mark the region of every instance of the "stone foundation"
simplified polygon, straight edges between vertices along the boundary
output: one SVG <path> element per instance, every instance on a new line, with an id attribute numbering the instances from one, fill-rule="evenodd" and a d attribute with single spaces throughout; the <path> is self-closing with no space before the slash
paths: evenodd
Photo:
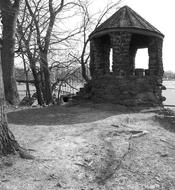
<path id="1" fill-rule="evenodd" d="M 165 99 L 161 94 L 163 88 L 161 78 L 156 76 L 152 77 L 148 76 L 140 77 L 135 76 L 125 77 L 117 77 L 113 74 L 109 74 L 109 75 L 99 77 L 95 79 L 94 79 L 87 84 L 85 86 L 79 93 L 78 96 L 81 99 L 91 100 L 95 102 L 102 103 L 106 102 L 107 103 L 111 103 L 124 105 L 129 106 L 162 106 L 162 103 Z"/>

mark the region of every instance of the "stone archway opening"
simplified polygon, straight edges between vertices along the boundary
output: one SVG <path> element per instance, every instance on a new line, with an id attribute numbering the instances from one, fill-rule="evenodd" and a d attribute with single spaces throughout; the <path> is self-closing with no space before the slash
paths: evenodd
<path id="1" fill-rule="evenodd" d="M 149 61 L 148 48 L 141 48 L 143 49 L 138 49 L 136 53 L 135 62 L 135 69 L 142 69 L 146 70 L 149 69 Z"/>
<path id="2" fill-rule="evenodd" d="M 109 67 L 110 72 L 113 72 L 113 67 L 112 69 L 113 65 L 113 49 L 111 47 L 110 49 L 109 62 L 110 62 Z"/>

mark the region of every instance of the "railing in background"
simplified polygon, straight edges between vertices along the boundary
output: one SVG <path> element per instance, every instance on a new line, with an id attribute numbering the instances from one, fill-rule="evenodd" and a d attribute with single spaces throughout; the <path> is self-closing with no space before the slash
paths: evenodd
<path id="1" fill-rule="evenodd" d="M 63 76 L 63 79 L 59 81 L 53 91 L 53 93 L 56 98 L 60 98 L 60 96 L 65 95 L 74 95 L 84 86 L 85 82 L 85 81 L 82 77 L 81 71 L 80 68 L 77 68 L 65 78 Z M 18 90 L 20 98 L 21 101 L 26 95 L 26 88 L 25 81 L 18 83 Z M 30 88 L 31 96 L 36 92 L 34 84 L 29 84 Z"/>

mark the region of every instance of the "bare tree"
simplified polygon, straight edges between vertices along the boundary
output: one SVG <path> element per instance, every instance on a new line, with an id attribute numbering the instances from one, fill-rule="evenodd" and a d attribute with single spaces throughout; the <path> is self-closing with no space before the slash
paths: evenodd
<path id="1" fill-rule="evenodd" d="M 36 40 L 32 38 L 33 32 L 35 31 L 33 28 L 33 19 L 29 18 L 29 14 L 27 14 L 26 7 L 27 6 L 24 6 L 21 17 L 21 19 L 17 20 L 17 31 L 18 47 L 18 51 L 17 51 L 22 58 L 23 62 L 29 62 L 30 67 L 34 78 L 34 82 L 36 89 L 37 96 L 38 102 L 39 105 L 43 105 L 44 103 L 40 82 L 40 78 L 37 66 L 38 55 L 37 50 L 37 45 L 35 41 Z"/>
<path id="2" fill-rule="evenodd" d="M 0 3 L 1 8 L 1 12 L 3 28 L 2 32 L 3 44 L 4 44 L 2 48 L 2 68 L 4 75 L 3 74 L 5 93 L 5 97 L 8 102 L 12 104 L 16 104 L 19 102 L 19 98 L 17 88 L 15 77 L 14 66 L 14 54 L 15 42 L 16 22 L 19 10 L 20 2 L 22 0 L 16 0 L 12 1 L 8 0 L 1 0 Z"/>
<path id="3" fill-rule="evenodd" d="M 111 2 L 106 5 L 105 6 L 103 10 L 98 13 L 95 13 L 91 14 L 90 11 L 90 5 L 89 0 L 78 0 L 79 9 L 81 17 L 82 23 L 80 27 L 82 28 L 81 38 L 80 36 L 79 39 L 83 39 L 78 42 L 82 44 L 81 49 L 80 51 L 76 52 L 74 51 L 71 55 L 75 58 L 76 58 L 80 65 L 81 65 L 82 75 L 86 82 L 90 80 L 87 70 L 88 68 L 89 57 L 90 59 L 89 50 L 90 49 L 86 49 L 89 47 L 89 34 L 99 26 L 106 17 L 118 7 L 121 2 L 121 0 L 119 0 L 116 2 L 115 3 Z"/>
<path id="4" fill-rule="evenodd" d="M 72 2 L 64 3 L 64 0 L 61 0 L 60 2 L 52 0 L 36 0 L 38 1 L 30 0 L 32 1 L 25 0 L 25 3 L 20 15 L 17 23 L 18 29 L 18 37 L 19 53 L 25 54 L 25 58 L 27 58 L 31 68 L 34 77 L 36 90 L 39 104 L 42 105 L 45 103 L 48 104 L 52 103 L 52 88 L 50 76 L 50 72 L 53 67 L 51 66 L 53 62 L 57 63 L 60 61 L 53 59 L 54 52 L 58 52 L 59 55 L 60 49 L 58 46 L 63 46 L 63 43 L 68 44 L 67 40 L 78 33 L 79 33 L 79 29 L 73 29 L 70 31 L 66 31 L 66 29 L 59 29 L 54 26 L 63 21 L 63 20 L 67 20 L 68 16 L 64 18 L 60 18 L 66 10 L 67 9 L 73 8 L 76 4 Z M 59 18 L 56 17 L 59 15 Z M 69 64 L 69 61 L 66 62 Z"/>

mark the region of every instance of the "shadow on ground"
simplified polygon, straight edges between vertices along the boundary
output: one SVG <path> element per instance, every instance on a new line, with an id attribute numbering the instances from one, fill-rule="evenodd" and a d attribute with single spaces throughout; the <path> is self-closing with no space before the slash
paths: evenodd
<path id="1" fill-rule="evenodd" d="M 169 131 L 175 133 L 175 110 L 173 109 L 165 108 L 158 112 L 158 114 L 155 118 L 157 122 L 158 121 L 160 125 L 160 126 Z"/>
<path id="2" fill-rule="evenodd" d="M 74 106 L 62 106 L 54 105 L 56 106 L 52 106 L 44 108 L 35 108 L 20 110 L 21 111 L 10 112 L 7 114 L 9 123 L 17 124 L 22 125 L 55 125 L 68 124 L 87 123 L 92 122 L 104 119 L 109 117 L 115 115 L 128 112 L 126 107 L 119 106 L 105 105 L 98 105 L 82 106 L 78 105 Z"/>
<path id="3" fill-rule="evenodd" d="M 175 118 L 167 117 L 156 117 L 156 120 L 159 122 L 160 126 L 169 131 L 175 133 Z"/>

